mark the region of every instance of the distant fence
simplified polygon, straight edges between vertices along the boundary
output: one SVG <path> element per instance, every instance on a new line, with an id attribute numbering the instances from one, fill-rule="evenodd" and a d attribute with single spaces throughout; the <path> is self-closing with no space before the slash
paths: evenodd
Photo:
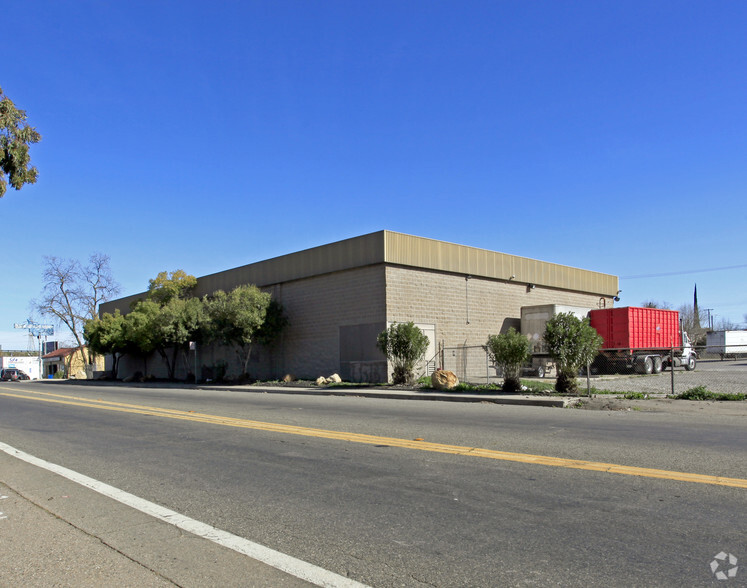
<path id="1" fill-rule="evenodd" d="M 732 393 L 747 394 L 747 345 L 717 347 L 696 347 L 697 357 L 695 369 L 690 372 L 680 365 L 673 369 L 665 363 L 659 373 L 656 365 L 653 371 L 658 373 L 638 373 L 632 369 L 627 369 L 624 362 L 613 370 L 599 367 L 598 361 L 592 368 L 588 380 L 590 388 L 600 391 L 609 391 L 623 393 L 665 394 L 676 395 L 701 386 L 714 393 Z M 499 384 L 503 381 L 492 362 L 485 346 L 442 347 L 437 357 L 428 362 L 427 376 L 438 366 L 455 373 L 460 381 L 476 385 Z M 522 378 L 553 383 L 554 377 L 539 378 L 528 368 Z M 582 394 L 586 391 L 587 379 L 585 374 L 579 374 L 579 388 Z"/>
<path id="2" fill-rule="evenodd" d="M 490 359 L 485 346 L 460 346 L 456 347 L 444 347 L 440 350 L 440 354 L 437 358 L 438 362 L 443 368 L 456 374 L 460 381 L 475 384 L 502 383 L 502 378 L 497 377 L 496 371 Z"/>

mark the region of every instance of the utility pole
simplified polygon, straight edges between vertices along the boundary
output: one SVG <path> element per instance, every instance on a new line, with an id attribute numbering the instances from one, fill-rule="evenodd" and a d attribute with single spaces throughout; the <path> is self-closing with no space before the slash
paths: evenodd
<path id="1" fill-rule="evenodd" d="M 20 329 L 27 329 L 30 335 L 36 337 L 39 344 L 38 359 L 39 379 L 43 379 L 43 368 L 41 335 L 44 335 L 46 342 L 46 337 L 54 334 L 54 329 L 53 325 L 43 325 L 35 322 L 30 318 L 24 323 L 15 323 L 13 328 Z"/>
<path id="2" fill-rule="evenodd" d="M 707 314 L 707 321 L 709 330 L 713 331 L 713 317 L 711 314 L 712 309 L 703 309 Z"/>

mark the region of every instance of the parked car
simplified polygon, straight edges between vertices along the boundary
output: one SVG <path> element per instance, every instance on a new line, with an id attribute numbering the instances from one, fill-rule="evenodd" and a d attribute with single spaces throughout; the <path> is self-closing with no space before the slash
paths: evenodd
<path id="1" fill-rule="evenodd" d="M 30 377 L 26 373 L 19 369 L 13 368 L 3 369 L 0 373 L 0 381 L 11 381 L 26 380 L 30 380 Z"/>

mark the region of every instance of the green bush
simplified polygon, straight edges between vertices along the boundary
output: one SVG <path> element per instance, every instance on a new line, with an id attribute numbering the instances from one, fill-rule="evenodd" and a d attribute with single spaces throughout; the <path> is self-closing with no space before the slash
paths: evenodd
<path id="1" fill-rule="evenodd" d="M 529 356 L 529 340 L 511 327 L 508 332 L 498 335 L 489 335 L 486 345 L 488 352 L 492 360 L 501 371 L 504 379 L 503 390 L 507 392 L 518 392 L 521 388 L 520 375 L 522 366 Z"/>
<path id="2" fill-rule="evenodd" d="M 587 366 L 594 359 L 602 345 L 603 341 L 594 328 L 590 326 L 588 318 L 580 319 L 571 313 L 558 313 L 547 322 L 544 337 L 549 354 L 556 363 L 558 375 L 556 381 L 555 389 L 559 392 L 567 394 L 578 394 L 578 389 L 576 377 L 580 369 Z"/>
<path id="3" fill-rule="evenodd" d="M 428 337 L 412 322 L 405 323 L 394 323 L 387 329 L 381 332 L 377 338 L 377 346 L 393 365 L 393 375 L 392 379 L 394 384 L 411 384 L 414 380 L 413 371 L 416 363 L 425 355 L 429 342 Z"/>

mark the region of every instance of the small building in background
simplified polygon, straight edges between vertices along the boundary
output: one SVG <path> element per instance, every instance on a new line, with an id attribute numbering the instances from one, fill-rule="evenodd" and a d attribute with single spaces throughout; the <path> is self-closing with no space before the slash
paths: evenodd
<path id="1" fill-rule="evenodd" d="M 38 352 L 26 351 L 15 351 L 11 350 L 0 352 L 0 369 L 18 369 L 28 375 L 31 380 L 40 379 L 40 364 Z"/>
<path id="2" fill-rule="evenodd" d="M 87 379 L 87 372 L 83 354 L 80 347 L 75 348 L 69 347 L 60 347 L 55 350 L 48 353 L 42 356 L 44 378 L 55 377 L 64 377 L 74 379 Z M 93 371 L 98 372 L 103 371 L 105 366 L 105 358 L 102 356 L 95 356 L 93 366 Z M 65 374 L 60 376 L 57 374 Z"/>

